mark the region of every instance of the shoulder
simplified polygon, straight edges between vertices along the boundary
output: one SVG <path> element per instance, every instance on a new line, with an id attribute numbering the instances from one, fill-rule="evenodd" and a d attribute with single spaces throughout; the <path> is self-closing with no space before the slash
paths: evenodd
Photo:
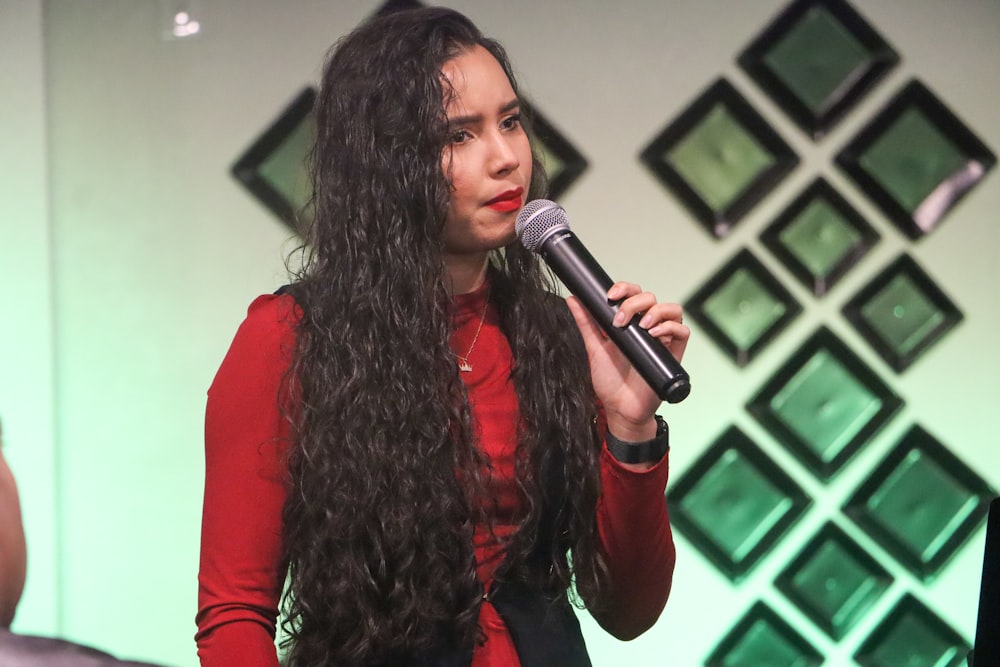
<path id="1" fill-rule="evenodd" d="M 247 310 L 246 318 L 241 326 L 262 332 L 273 331 L 278 332 L 293 331 L 301 318 L 302 311 L 293 296 L 286 292 L 262 295 L 253 300 Z"/>
<path id="2" fill-rule="evenodd" d="M 214 389 L 223 379 L 236 380 L 249 380 L 258 374 L 270 372 L 276 373 L 290 365 L 294 348 L 296 327 L 301 317 L 301 311 L 293 298 L 285 293 L 258 296 L 249 306 L 245 318 L 238 328 L 213 384 Z"/>
<path id="3" fill-rule="evenodd" d="M 238 328 L 234 341 L 234 345 L 239 342 L 248 342 L 266 346 L 270 343 L 287 345 L 294 340 L 295 332 L 302 315 L 301 309 L 290 294 L 269 294 L 259 296 L 249 305 L 245 318 Z"/>

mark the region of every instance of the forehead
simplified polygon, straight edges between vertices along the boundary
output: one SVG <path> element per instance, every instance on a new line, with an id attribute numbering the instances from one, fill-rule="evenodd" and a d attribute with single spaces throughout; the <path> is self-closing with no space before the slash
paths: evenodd
<path id="1" fill-rule="evenodd" d="M 477 45 L 463 51 L 442 66 L 442 76 L 444 80 L 447 104 L 449 111 L 455 106 L 484 105 L 499 101 L 499 105 L 505 104 L 516 97 L 506 73 L 493 55 L 482 46 Z"/>

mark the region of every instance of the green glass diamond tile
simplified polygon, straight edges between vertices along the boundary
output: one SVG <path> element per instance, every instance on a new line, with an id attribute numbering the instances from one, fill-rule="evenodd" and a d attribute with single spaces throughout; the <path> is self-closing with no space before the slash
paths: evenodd
<path id="1" fill-rule="evenodd" d="M 276 147 L 268 157 L 259 167 L 259 175 L 266 181 L 272 184 L 287 201 L 297 210 L 301 210 L 308 202 L 311 191 L 311 185 L 306 164 L 306 157 L 310 151 L 315 138 L 315 124 L 313 116 L 309 114 L 293 129 L 282 143 Z"/>
<path id="2" fill-rule="evenodd" d="M 765 170 L 774 163 L 774 158 L 740 123 L 722 104 L 717 104 L 704 119 L 664 155 L 663 159 L 679 173 L 702 197 L 713 210 L 724 210 Z"/>
<path id="3" fill-rule="evenodd" d="M 809 618 L 834 639 L 839 640 L 864 616 L 892 584 L 893 578 L 884 568 L 841 529 L 832 523 L 826 523 L 776 579 L 776 586 Z"/>
<path id="4" fill-rule="evenodd" d="M 720 79 L 711 86 L 642 151 L 640 158 L 658 180 L 681 200 L 698 220 L 717 238 L 725 236 L 737 222 L 792 170 L 799 161 L 794 152 L 728 81 Z"/>
<path id="5" fill-rule="evenodd" d="M 906 594 L 862 644 L 854 656 L 855 661 L 863 667 L 964 667 L 970 648 L 958 633 L 912 595 Z"/>
<path id="6" fill-rule="evenodd" d="M 704 312 L 712 321 L 717 322 L 729 338 L 741 349 L 748 349 L 787 312 L 784 304 L 770 293 L 751 271 L 741 268 L 734 272 L 732 276 L 713 294 L 704 302 Z"/>
<path id="7" fill-rule="evenodd" d="M 756 602 L 747 613 L 725 636 L 704 663 L 705 667 L 817 667 L 823 663 L 823 657 L 798 633 L 763 602 Z"/>
<path id="8" fill-rule="evenodd" d="M 743 249 L 729 261 L 692 296 L 685 305 L 686 312 L 705 329 L 711 339 L 740 366 L 745 366 L 791 322 L 803 310 L 796 300 L 747 249 Z"/>
<path id="9" fill-rule="evenodd" d="M 945 315 L 928 299 L 921 292 L 918 287 L 907 275 L 895 275 L 883 290 L 861 306 L 860 315 L 889 345 L 900 354 L 911 354 L 913 349 L 944 321 Z"/>
<path id="10" fill-rule="evenodd" d="M 962 170 L 966 162 L 966 157 L 930 120 L 921 110 L 911 108 L 904 111 L 893 125 L 877 138 L 860 157 L 859 165 L 905 209 L 912 212 L 944 181 L 952 174 Z"/>
<path id="11" fill-rule="evenodd" d="M 827 350 L 819 350 L 771 400 L 769 406 L 809 447 L 824 464 L 828 464 L 840 454 L 862 426 L 876 414 L 881 407 L 880 399 L 860 382 Z"/>
<path id="12" fill-rule="evenodd" d="M 823 276 L 828 274 L 840 258 L 849 252 L 860 240 L 860 235 L 856 230 L 845 224 L 828 202 L 822 201 L 811 201 L 803 209 L 800 215 L 779 237 L 784 246 L 790 249 L 813 276 Z"/>
<path id="13" fill-rule="evenodd" d="M 312 87 L 307 87 L 285 108 L 271 126 L 266 129 L 237 160 L 231 168 L 232 175 L 262 204 L 290 228 L 297 231 L 305 225 L 310 214 L 305 210 L 311 195 L 311 183 L 308 171 L 307 157 L 315 135 L 313 109 L 316 92 Z"/>
<path id="14" fill-rule="evenodd" d="M 739 57 L 739 64 L 779 105 L 802 129 L 815 139 L 822 138 L 899 60 L 898 56 L 879 34 L 847 3 L 841 0 L 799 0 L 790 4 Z"/>
<path id="15" fill-rule="evenodd" d="M 963 319 L 962 313 L 912 258 L 904 254 L 887 267 L 844 306 L 843 313 L 865 339 L 896 372 L 902 372 Z"/>
<path id="16" fill-rule="evenodd" d="M 934 230 L 954 205 L 975 186 L 995 164 L 997 158 L 979 138 L 920 82 L 912 80 L 888 104 L 836 157 L 837 163 L 907 236 L 917 239 Z"/>
<path id="17" fill-rule="evenodd" d="M 990 500 L 997 495 L 984 480 L 921 427 L 913 426 L 844 505 L 844 512 L 903 565 L 925 581 L 931 580 L 968 539 L 986 515 Z"/>
<path id="18" fill-rule="evenodd" d="M 734 581 L 739 581 L 759 562 L 789 528 L 799 519 L 811 502 L 799 486 L 738 428 L 730 426 L 669 489 L 668 494 L 674 525 L 717 567 Z"/>
<path id="19" fill-rule="evenodd" d="M 825 8 L 818 6 L 810 9 L 795 26 L 784 35 L 764 57 L 764 62 L 787 87 L 814 113 L 822 111 L 844 82 L 856 76 L 856 72 L 865 65 L 868 59 L 868 51 L 857 38 Z"/>
<path id="20" fill-rule="evenodd" d="M 817 296 L 822 296 L 862 258 L 879 241 L 879 235 L 825 179 L 818 178 L 803 191 L 774 221 L 761 235 L 761 241 L 793 274 Z"/>
<path id="21" fill-rule="evenodd" d="M 832 478 L 874 435 L 902 406 L 902 400 L 826 327 L 820 329 L 796 351 L 747 404 L 747 409 L 768 431 L 817 476 L 825 481 Z"/>

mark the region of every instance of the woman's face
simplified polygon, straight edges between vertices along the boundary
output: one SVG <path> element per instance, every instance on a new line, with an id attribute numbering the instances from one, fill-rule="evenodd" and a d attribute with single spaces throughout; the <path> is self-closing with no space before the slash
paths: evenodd
<path id="1" fill-rule="evenodd" d="M 446 108 L 449 125 L 449 142 L 442 153 L 442 168 L 452 187 L 444 234 L 446 256 L 482 254 L 510 243 L 516 238 L 514 227 L 517 214 L 525 202 L 532 174 L 531 147 L 526 133 L 521 124 L 519 103 L 503 68 L 485 48 L 477 46 L 446 62 L 442 68 L 446 89 L 450 88 L 452 94 Z"/>

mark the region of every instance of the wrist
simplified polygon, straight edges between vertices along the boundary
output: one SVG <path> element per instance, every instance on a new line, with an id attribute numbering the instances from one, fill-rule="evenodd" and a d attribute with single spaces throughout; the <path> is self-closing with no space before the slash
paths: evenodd
<path id="1" fill-rule="evenodd" d="M 609 452 L 615 459 L 624 464 L 654 464 L 660 461 L 669 449 L 669 429 L 666 423 L 659 415 L 654 415 L 655 430 L 653 437 L 642 440 L 622 440 L 609 428 L 606 434 L 606 445 Z"/>
<path id="2" fill-rule="evenodd" d="M 638 421 L 626 418 L 616 414 L 607 413 L 607 430 L 615 436 L 620 441 L 633 443 L 646 441 L 655 437 L 658 426 L 658 415 L 653 415 Z"/>

